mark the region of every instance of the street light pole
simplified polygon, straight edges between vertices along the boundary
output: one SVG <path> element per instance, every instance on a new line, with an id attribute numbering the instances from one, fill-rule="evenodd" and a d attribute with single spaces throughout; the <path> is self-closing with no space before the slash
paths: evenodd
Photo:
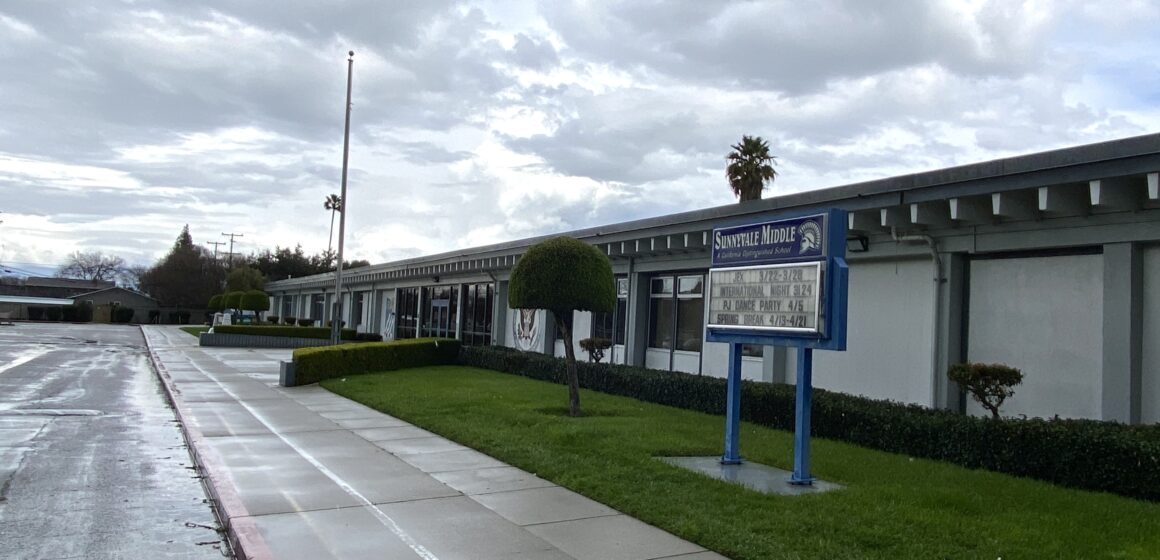
<path id="1" fill-rule="evenodd" d="M 349 50 L 344 135 L 343 157 L 341 177 L 341 192 L 340 196 L 338 248 L 335 278 L 335 295 L 336 301 L 334 317 L 332 317 L 331 344 L 336 345 L 340 343 L 340 330 L 342 326 L 342 277 L 345 221 L 346 211 L 350 207 L 347 190 L 347 177 L 349 153 L 349 135 L 350 127 L 353 60 L 354 52 Z"/>

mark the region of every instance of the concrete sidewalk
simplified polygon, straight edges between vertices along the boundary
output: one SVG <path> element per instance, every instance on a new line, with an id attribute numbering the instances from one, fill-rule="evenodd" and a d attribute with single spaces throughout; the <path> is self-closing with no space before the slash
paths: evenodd
<path id="1" fill-rule="evenodd" d="M 170 395 L 240 558 L 368 558 L 443 560 L 461 559 L 704 560 L 725 558 L 516 468 L 315 386 L 284 388 L 277 386 L 279 360 L 289 359 L 290 350 L 199 348 L 195 338 L 174 327 L 142 326 L 151 354 Z"/>

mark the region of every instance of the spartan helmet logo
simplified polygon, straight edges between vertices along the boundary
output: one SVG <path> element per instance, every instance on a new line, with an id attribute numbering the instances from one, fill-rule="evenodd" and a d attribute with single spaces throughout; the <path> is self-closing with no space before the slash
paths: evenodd
<path id="1" fill-rule="evenodd" d="M 821 244 L 821 230 L 818 224 L 812 220 L 807 221 L 800 225 L 798 229 L 801 240 L 799 250 L 799 254 L 804 254 L 810 251 L 820 248 Z"/>

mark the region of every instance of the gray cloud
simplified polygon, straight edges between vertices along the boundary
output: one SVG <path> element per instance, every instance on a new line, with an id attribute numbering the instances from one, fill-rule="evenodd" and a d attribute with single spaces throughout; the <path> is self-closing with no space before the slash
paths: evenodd
<path id="1" fill-rule="evenodd" d="M 183 224 L 190 223 L 197 241 L 216 239 L 221 231 L 244 231 L 243 251 L 302 243 L 309 252 L 326 248 L 330 215 L 321 208 L 322 197 L 339 189 L 346 50 L 356 50 L 349 196 L 358 203 L 347 218 L 353 257 L 380 261 L 732 202 L 722 176 L 726 151 L 745 133 L 768 138 L 782 170 L 773 191 L 786 192 L 1157 130 L 1160 89 L 1151 55 L 1160 45 L 1152 33 L 1160 14 L 1145 3 L 1102 7 L 1071 0 L 1046 6 L 988 1 L 966 14 L 943 2 L 826 0 L 822 2 L 546 2 L 510 9 L 464 2 L 291 2 L 159 0 L 100 4 L 20 2 L 0 6 L 0 210 L 5 213 L 0 258 L 49 259 L 79 248 L 122 252 L 133 261 L 148 262 L 166 252 Z"/>

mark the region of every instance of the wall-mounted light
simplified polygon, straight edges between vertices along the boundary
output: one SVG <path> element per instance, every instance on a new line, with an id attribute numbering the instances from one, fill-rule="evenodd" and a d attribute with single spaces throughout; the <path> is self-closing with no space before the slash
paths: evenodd
<path id="1" fill-rule="evenodd" d="M 847 243 L 847 252 L 855 253 L 866 252 L 869 250 L 869 240 L 867 236 L 863 235 L 855 235 L 853 236 L 848 236 L 846 241 Z"/>

